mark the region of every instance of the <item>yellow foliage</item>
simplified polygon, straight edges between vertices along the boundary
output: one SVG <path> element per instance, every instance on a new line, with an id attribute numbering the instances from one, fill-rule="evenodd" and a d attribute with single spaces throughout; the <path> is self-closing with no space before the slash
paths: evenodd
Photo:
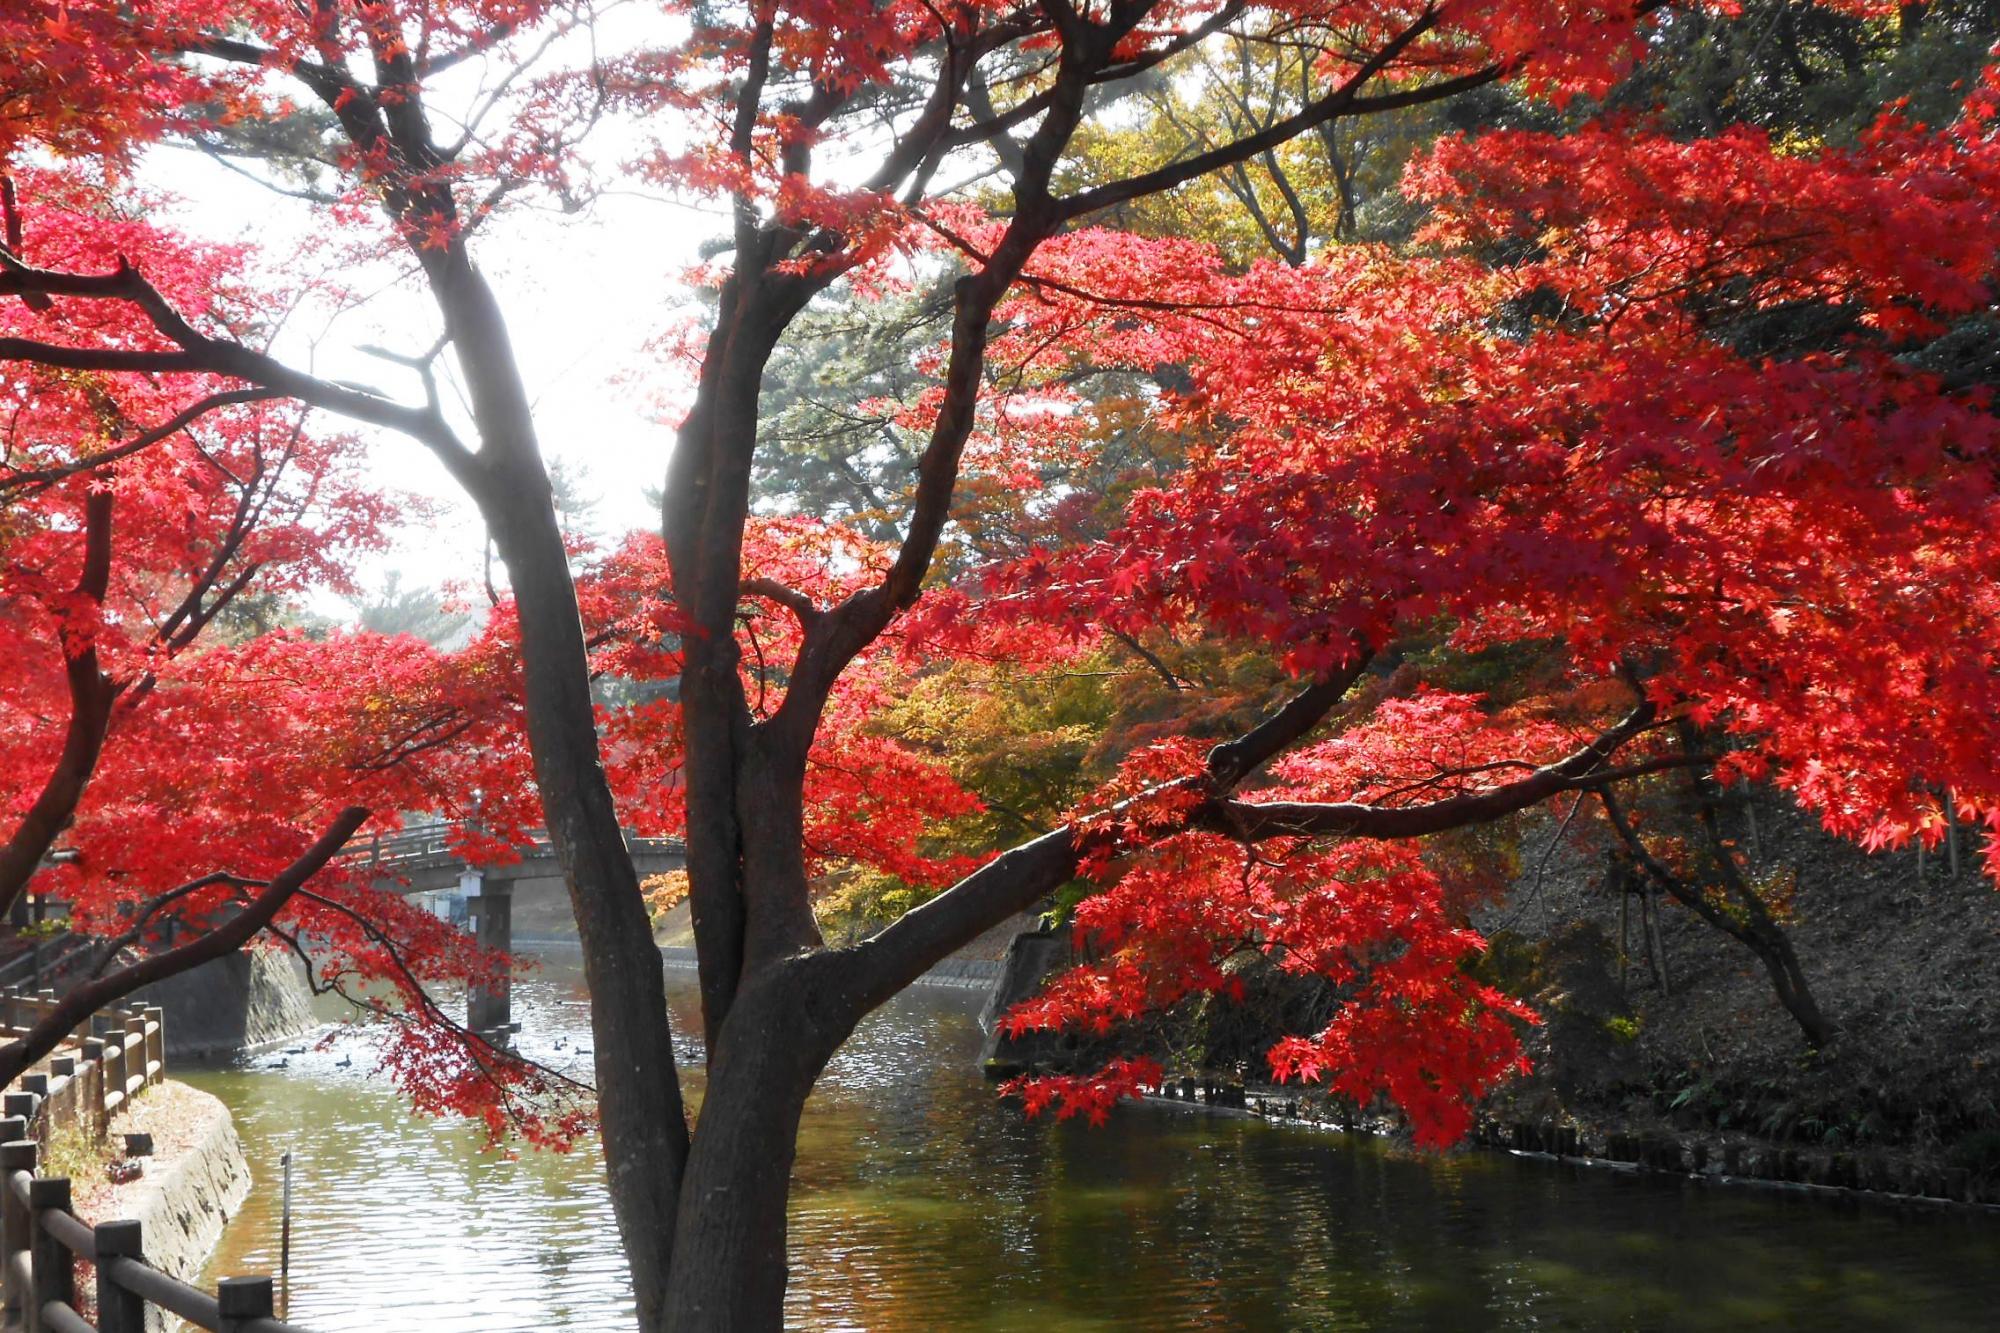
<path id="1" fill-rule="evenodd" d="M 691 886 L 690 878 L 686 870 L 671 870 L 643 878 L 641 883 L 642 895 L 655 928 L 675 908 L 689 897 Z"/>

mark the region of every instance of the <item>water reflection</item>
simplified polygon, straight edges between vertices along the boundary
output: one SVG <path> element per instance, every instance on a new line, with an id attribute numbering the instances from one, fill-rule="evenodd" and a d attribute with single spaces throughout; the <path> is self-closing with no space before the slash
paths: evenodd
<path id="1" fill-rule="evenodd" d="M 833 1062 L 804 1119 L 793 1211 L 790 1322 L 809 1329 L 1060 1331 L 1100 1329 L 1386 1330 L 1987 1329 L 2000 1288 L 2000 1226 L 1982 1219 L 1895 1213 L 1558 1169 L 1484 1154 L 1430 1161 L 1332 1135 L 1161 1109 L 1132 1108 L 1105 1130 L 1022 1122 L 973 1072 L 978 995 L 919 989 L 874 1017 Z M 258 1185 L 219 1249 L 212 1272 L 277 1271 L 279 1154 L 296 1154 L 290 1318 L 325 1333 L 392 1328 L 488 1333 L 629 1328 L 630 1306 L 594 1143 L 570 1155 L 479 1153 L 473 1130 L 412 1119 L 346 1043 L 283 1058 L 284 1068 L 190 1075 L 232 1106 Z M 516 995 L 524 1044 L 552 1059 L 577 1059 L 590 1042 L 573 960 L 555 959 Z M 680 1034 L 696 1032 L 692 973 L 669 973 Z"/>

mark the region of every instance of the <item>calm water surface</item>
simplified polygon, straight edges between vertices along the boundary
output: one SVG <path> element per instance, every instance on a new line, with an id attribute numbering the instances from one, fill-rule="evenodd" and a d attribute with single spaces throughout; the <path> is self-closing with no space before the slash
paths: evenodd
<path id="1" fill-rule="evenodd" d="M 790 1324 L 817 1330 L 1539 1330 L 2000 1329 L 2000 1222 L 1803 1201 L 1531 1164 L 1487 1153 L 1428 1160 L 1335 1134 L 1151 1108 L 1125 1110 L 1105 1129 L 1023 1122 L 976 1074 L 978 994 L 919 988 L 871 1019 L 834 1061 L 806 1112 L 793 1205 Z M 484 1153 L 467 1127 L 413 1119 L 372 1065 L 360 1034 L 244 1070 L 190 1075 L 234 1112 L 257 1183 L 220 1245 L 210 1274 L 278 1271 L 280 1153 L 295 1155 L 289 1318 L 321 1332 L 611 1330 L 629 1327 L 630 1303 L 594 1143 L 569 1155 Z M 524 1048 L 558 1062 L 589 1046 L 575 956 L 554 958 L 515 992 Z M 679 1034 L 698 1032 L 692 972 L 668 972 Z"/>

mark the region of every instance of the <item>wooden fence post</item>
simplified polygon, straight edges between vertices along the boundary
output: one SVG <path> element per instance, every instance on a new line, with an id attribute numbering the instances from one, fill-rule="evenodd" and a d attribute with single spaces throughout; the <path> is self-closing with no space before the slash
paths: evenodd
<path id="1" fill-rule="evenodd" d="M 45 1218 L 51 1212 L 67 1212 L 72 1204 L 69 1178 L 34 1178 L 29 1185 L 29 1205 L 33 1272 L 27 1326 L 31 1333 L 45 1333 L 49 1326 L 42 1313 L 43 1307 L 52 1300 L 74 1305 L 74 1264 L 71 1254 L 48 1229 Z"/>
<path id="2" fill-rule="evenodd" d="M 273 1318 L 274 1312 L 274 1291 L 272 1278 L 267 1275 L 223 1278 L 218 1285 L 219 1333 L 245 1333 L 254 1320 Z"/>
<path id="3" fill-rule="evenodd" d="M 32 1094 L 25 1092 L 0 1093 L 0 1115 L 11 1118 L 16 1116 L 32 1126 L 39 1100 Z"/>
<path id="4" fill-rule="evenodd" d="M 73 1057 L 57 1056 L 50 1059 L 49 1113 L 57 1123 L 72 1123 L 76 1121 L 79 1102 L 80 1083 L 76 1076 L 76 1063 Z"/>
<path id="5" fill-rule="evenodd" d="M 104 1060 L 105 1045 L 101 1039 L 87 1036 L 81 1043 L 83 1063 L 79 1067 L 80 1088 L 79 1096 L 92 1141 L 102 1141 L 106 1134 Z"/>
<path id="6" fill-rule="evenodd" d="M 19 1277 L 24 1275 L 30 1246 L 30 1218 L 27 1206 L 10 1187 L 14 1173 L 24 1171 L 33 1174 L 38 1156 L 38 1144 L 25 1137 L 25 1123 L 16 1116 L 0 1123 L 18 1127 L 10 1140 L 0 1144 L 0 1273 L 6 1280 L 5 1304 L 8 1324 L 17 1327 L 25 1325 L 26 1291 Z"/>
<path id="7" fill-rule="evenodd" d="M 147 1045 L 144 1020 L 135 1014 L 127 1024 L 127 1071 L 128 1087 L 136 1079 L 138 1086 L 130 1089 L 129 1095 L 134 1095 L 145 1090 L 152 1083 L 146 1055 Z"/>
<path id="8" fill-rule="evenodd" d="M 47 1092 L 47 1080 L 44 1076 L 27 1075 L 18 1082 L 24 1089 L 20 1095 L 27 1103 L 26 1108 L 0 1098 L 0 1110 L 9 1114 L 22 1113 L 30 1125 L 29 1136 L 35 1138 L 46 1150 L 50 1145 L 50 1137 L 55 1126 Z"/>
<path id="9" fill-rule="evenodd" d="M 145 1050 L 149 1073 L 149 1082 L 162 1082 L 165 1077 L 164 1037 L 164 1020 L 163 1009 L 158 1006 L 148 1006 L 142 1012 L 146 1035 Z"/>
<path id="10" fill-rule="evenodd" d="M 135 1220 L 118 1220 L 95 1226 L 97 1327 L 100 1333 L 146 1333 L 147 1312 L 144 1299 L 120 1286 L 112 1277 L 113 1260 L 123 1258 L 143 1263 L 142 1224 Z"/>
<path id="11" fill-rule="evenodd" d="M 103 1034 L 104 1046 L 104 1108 L 107 1119 L 118 1106 L 122 1105 L 127 1076 L 125 1054 L 124 1032 L 122 1028 L 113 1026 Z"/>

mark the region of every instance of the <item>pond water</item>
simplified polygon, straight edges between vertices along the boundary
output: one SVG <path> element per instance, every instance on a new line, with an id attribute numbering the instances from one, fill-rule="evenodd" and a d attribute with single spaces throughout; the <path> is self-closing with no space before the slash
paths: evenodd
<path id="1" fill-rule="evenodd" d="M 1845 1205 L 1558 1167 L 1487 1153 L 1421 1158 L 1364 1138 L 1173 1109 L 1126 1108 L 1105 1129 L 1025 1122 L 976 1073 L 978 993 L 919 987 L 870 1019 L 831 1065 L 805 1115 L 793 1203 L 790 1325 L 813 1330 L 1403 1330 L 1994 1329 L 2000 1302 L 2000 1224 L 1984 1218 Z M 471 1128 L 415 1119 L 372 1069 L 361 1034 L 251 1068 L 188 1075 L 230 1105 L 253 1165 L 254 1192 L 223 1238 L 208 1275 L 279 1270 L 279 1155 L 294 1154 L 293 1225 L 287 1318 L 321 1333 L 626 1329 L 631 1307 L 594 1143 L 568 1155 L 483 1153 Z M 553 957 L 515 992 L 524 1048 L 560 1060 L 590 1041 L 575 956 Z M 679 1034 L 697 1031 L 693 973 L 668 972 Z"/>

